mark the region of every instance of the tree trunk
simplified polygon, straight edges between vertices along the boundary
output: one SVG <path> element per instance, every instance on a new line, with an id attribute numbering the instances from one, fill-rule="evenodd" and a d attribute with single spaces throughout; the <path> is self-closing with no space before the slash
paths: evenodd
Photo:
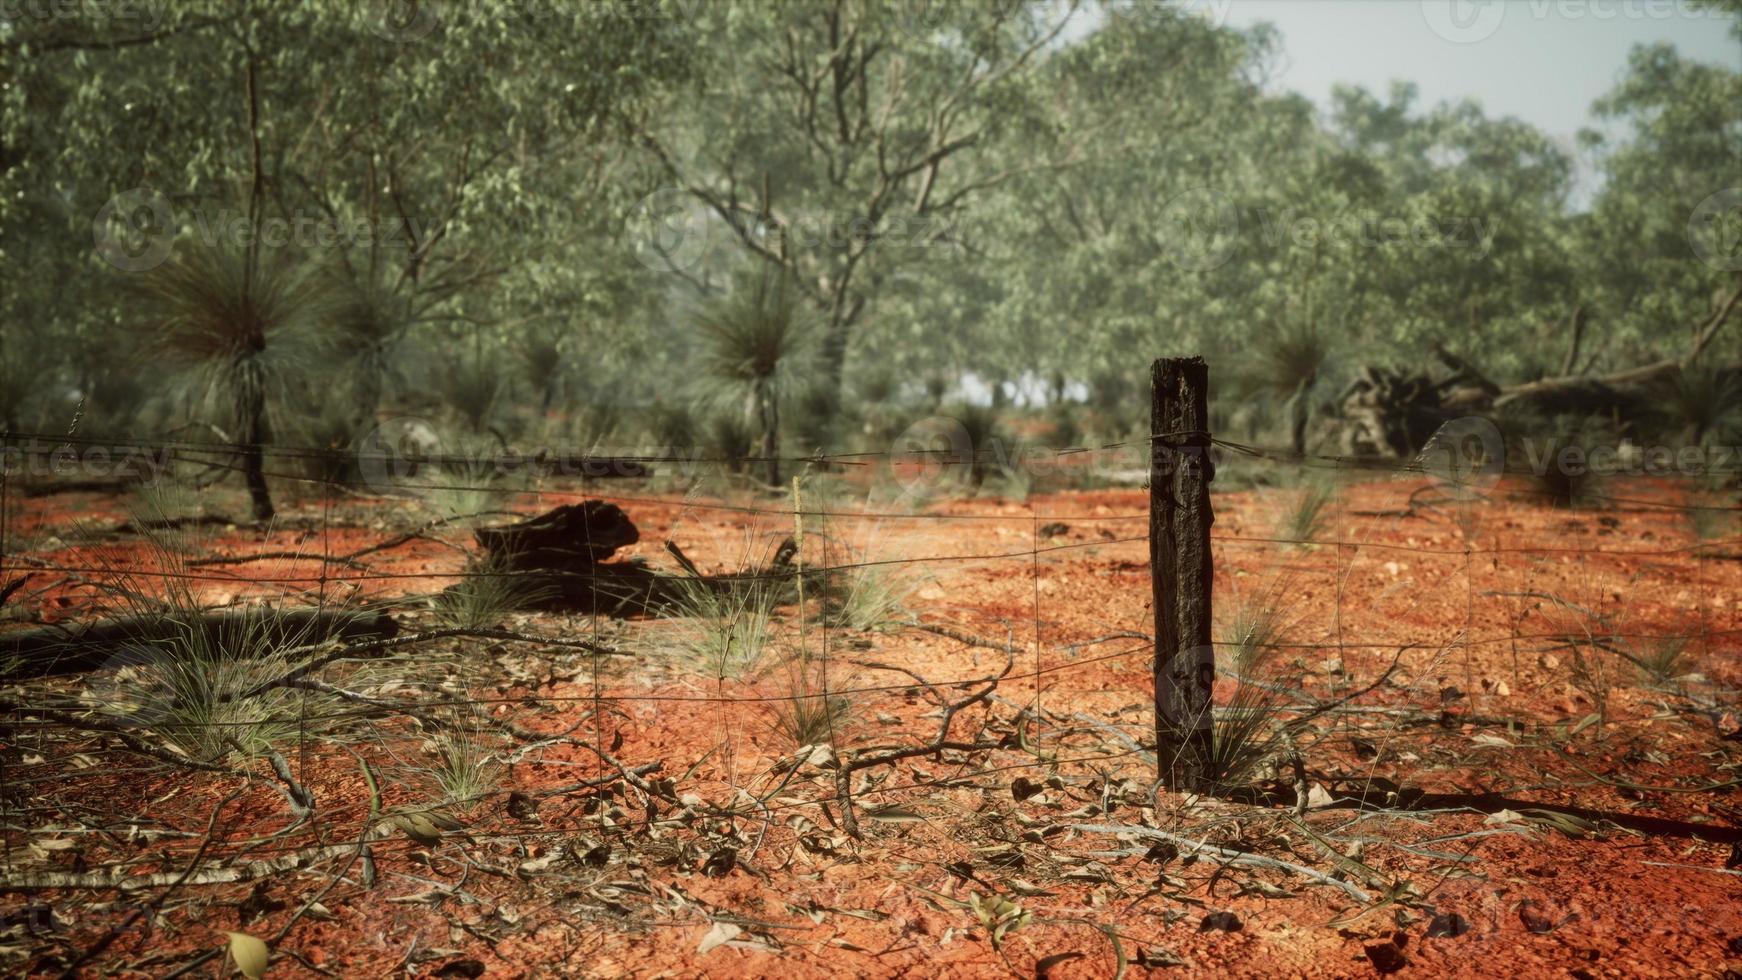
<path id="1" fill-rule="evenodd" d="M 778 428 L 779 424 L 777 398 L 771 381 L 765 381 L 761 392 L 762 412 L 762 421 L 764 430 L 763 445 L 767 481 L 771 487 L 779 487 L 781 483 L 780 477 Z"/>
<path id="2" fill-rule="evenodd" d="M 275 513 L 264 471 L 264 456 L 263 447 L 266 437 L 266 412 L 264 392 L 256 382 L 245 398 L 244 412 L 246 421 L 243 436 L 242 467 L 255 521 L 264 522 L 271 520 Z"/>
<path id="3" fill-rule="evenodd" d="M 1290 421 L 1292 451 L 1298 456 L 1304 456 L 1306 451 L 1306 434 L 1310 416 L 1309 393 L 1316 380 L 1316 374 L 1302 379 L 1287 403 L 1287 411 Z"/>

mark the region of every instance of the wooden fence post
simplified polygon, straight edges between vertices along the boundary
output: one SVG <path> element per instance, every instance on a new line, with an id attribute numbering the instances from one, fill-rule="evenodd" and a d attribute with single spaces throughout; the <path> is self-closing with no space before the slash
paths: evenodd
<path id="1" fill-rule="evenodd" d="M 1201 357 L 1157 359 L 1153 365 L 1150 483 L 1150 553 L 1155 626 L 1154 689 L 1158 774 L 1165 787 L 1176 792 L 1200 792 L 1210 788 L 1213 735 L 1212 694 L 1215 677 L 1211 611 L 1213 572 L 1209 535 L 1212 520 L 1208 485 L 1213 477 L 1207 410 L 1208 366 Z"/>

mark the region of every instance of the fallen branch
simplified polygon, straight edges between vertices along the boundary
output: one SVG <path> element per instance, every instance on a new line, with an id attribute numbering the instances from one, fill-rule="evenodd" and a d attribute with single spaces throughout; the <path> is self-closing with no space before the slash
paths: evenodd
<path id="1" fill-rule="evenodd" d="M 172 885 L 196 885 L 246 883 L 288 871 L 299 870 L 328 859 L 356 853 L 357 843 L 349 842 L 319 847 L 231 866 L 210 868 L 188 874 L 184 872 L 166 872 L 141 875 L 129 874 L 126 867 L 118 867 L 98 872 L 38 872 L 0 879 L 0 892 L 27 892 L 68 888 L 127 891 Z M 391 834 L 391 827 L 384 823 L 367 834 L 371 840 Z"/>
<path id="2" fill-rule="evenodd" d="M 949 737 L 954 718 L 961 711 L 975 704 L 987 701 L 1014 666 L 1014 652 L 1006 645 L 1006 665 L 999 674 L 984 680 L 986 686 L 955 702 L 945 702 L 937 693 L 935 686 L 903 668 L 881 667 L 900 671 L 918 679 L 943 706 L 937 737 L 928 744 L 888 750 L 842 760 L 835 774 L 837 797 L 842 809 L 842 827 L 854 838 L 860 837 L 856 817 L 853 812 L 851 794 L 851 777 L 854 772 L 911 758 L 933 755 L 946 750 L 963 751 L 982 751 L 997 748 L 1002 742 L 953 742 Z"/>
<path id="3" fill-rule="evenodd" d="M 1223 861 L 1224 865 L 1282 871 L 1298 875 L 1318 883 L 1338 888 L 1352 899 L 1363 904 L 1369 904 L 1373 899 L 1367 892 L 1352 883 L 1305 866 L 1260 855 L 1218 847 L 1186 837 L 1147 827 L 1117 824 L 1071 824 L 1068 828 L 1077 832 L 1123 835 L 1166 841 L 1182 848 L 1190 848 L 1192 853 L 1209 855 Z"/>

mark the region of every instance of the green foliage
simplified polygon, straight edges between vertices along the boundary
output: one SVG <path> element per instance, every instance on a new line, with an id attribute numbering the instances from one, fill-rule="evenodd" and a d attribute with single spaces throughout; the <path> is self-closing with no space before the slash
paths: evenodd
<path id="1" fill-rule="evenodd" d="M 587 415 L 580 436 L 597 441 L 626 426 L 619 407 L 703 392 L 671 390 L 688 373 L 734 389 L 729 406 L 768 447 L 786 435 L 807 451 L 854 437 L 888 441 L 915 410 L 932 411 L 963 378 L 1004 379 L 1091 405 L 1076 421 L 1085 438 L 1123 439 L 1144 415 L 1143 352 L 1201 350 L 1223 365 L 1222 391 L 1249 386 L 1305 441 L 1305 418 L 1358 360 L 1409 362 L 1440 340 L 1502 382 L 1561 369 L 1568 315 L 1582 309 L 1590 326 L 1572 371 L 1599 374 L 1686 355 L 1688 337 L 1732 283 L 1723 220 L 1689 223 L 1738 173 L 1742 73 L 1656 45 L 1636 47 L 1579 147 L 1604 178 L 1586 201 L 1574 152 L 1535 127 L 1461 103 L 1425 105 L 1413 87 L 1335 89 L 1327 112 L 1272 84 L 1283 40 L 1270 28 L 1232 29 L 1167 3 L 1068 4 L 802 0 L 775 5 L 630 3 L 547 4 L 533 15 L 511 0 L 423 6 L 404 24 L 341 2 L 246 6 L 196 0 L 157 8 L 150 37 L 106 4 L 7 22 L 0 40 L 0 255 L 13 275 L 0 295 L 0 424 L 64 424 L 84 398 L 87 424 L 170 428 L 189 419 L 143 420 L 158 379 L 119 369 L 114 354 L 152 320 L 180 320 L 174 360 L 224 368 L 223 415 L 337 443 L 341 419 L 245 410 L 256 384 L 299 404 L 341 391 L 363 425 L 387 408 L 431 413 L 446 401 L 475 431 L 537 432 L 540 412 Z M 92 219 L 119 193 L 139 188 L 167 201 L 175 253 L 164 270 L 123 274 L 92 255 Z M 691 233 L 698 248 L 682 268 L 643 266 L 647 230 Z M 289 320 L 320 320 L 319 376 L 295 382 Z M 1736 421 L 1710 415 L 1710 399 L 1675 409 L 1705 439 Z M 1704 348 L 1705 363 L 1732 364 L 1741 348 L 1732 322 Z M 244 243 L 235 231 L 262 221 L 291 234 Z M 243 317 L 235 272 L 258 264 Z M 334 294 L 286 305 L 304 278 Z M 107 285 L 148 280 L 167 303 Z M 748 266 L 762 275 L 712 302 Z M 406 370 L 421 346 L 439 368 Z M 517 70 L 481 85 L 483 65 Z"/>
<path id="2" fill-rule="evenodd" d="M 437 594 L 434 599 L 435 613 L 446 625 L 466 629 L 499 628 L 510 613 L 536 605 L 550 598 L 553 592 L 547 587 L 529 583 L 525 575 L 516 572 L 505 559 L 492 555 L 469 560 L 463 570 L 461 581 Z"/>
<path id="3" fill-rule="evenodd" d="M 194 241 L 178 245 L 178 255 L 136 280 L 135 293 L 143 318 L 140 337 L 146 353 L 169 364 L 193 369 L 197 395 L 213 397 L 225 424 L 235 426 L 249 422 L 250 405 L 271 395 L 282 395 L 285 382 L 310 366 L 336 305 L 334 294 L 316 270 L 276 253 L 254 263 L 244 250 Z"/>
<path id="4" fill-rule="evenodd" d="M 1325 529 L 1328 520 L 1327 509 L 1335 497 L 1336 486 L 1327 480 L 1315 479 L 1308 481 L 1302 489 L 1294 492 L 1292 502 L 1284 511 L 1278 523 L 1277 536 L 1302 547 L 1312 543 Z"/>
<path id="5" fill-rule="evenodd" d="M 1659 639 L 1655 643 L 1635 645 L 1631 651 L 1623 652 L 1623 656 L 1630 661 L 1639 669 L 1642 679 L 1651 684 L 1666 684 L 1692 671 L 1694 657 L 1687 639 L 1682 637 Z"/>
<path id="6" fill-rule="evenodd" d="M 735 679 L 757 670 L 769 652 L 780 592 L 777 583 L 756 579 L 745 579 L 723 588 L 699 579 L 685 580 L 675 611 L 686 620 L 677 640 L 681 650 L 716 680 Z"/>
<path id="7" fill-rule="evenodd" d="M 1736 424 L 1742 420 L 1742 372 L 1700 366 L 1681 370 L 1659 385 L 1654 401 L 1668 436 L 1687 445 L 1701 445 L 1734 433 Z"/>
<path id="8" fill-rule="evenodd" d="M 829 622 L 836 627 L 858 630 L 894 630 L 914 619 L 908 604 L 917 587 L 915 578 L 901 567 L 878 564 L 867 553 L 850 553 L 848 563 L 851 567 L 831 573 L 824 592 L 824 610 Z"/>
<path id="9" fill-rule="evenodd" d="M 727 410 L 734 398 L 743 398 L 744 416 L 760 434 L 769 484 L 779 483 L 779 408 L 788 379 L 796 373 L 811 344 L 810 316 L 785 272 L 763 268 L 739 282 L 729 293 L 705 306 L 696 320 L 703 343 L 703 369 L 728 391 Z"/>

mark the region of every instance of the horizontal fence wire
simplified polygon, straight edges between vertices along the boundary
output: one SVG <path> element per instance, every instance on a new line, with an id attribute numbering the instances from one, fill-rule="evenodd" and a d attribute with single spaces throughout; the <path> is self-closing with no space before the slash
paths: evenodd
<path id="1" fill-rule="evenodd" d="M 1003 451 L 956 452 L 951 450 L 861 451 L 784 456 L 709 457 L 693 453 L 602 454 L 594 452 L 549 451 L 487 455 L 365 452 L 327 448 L 216 442 L 119 440 L 41 433 L 0 433 L 0 464 L 14 451 L 52 459 L 70 448 L 151 456 L 156 465 L 178 462 L 229 470 L 242 469 L 234 457 L 252 451 L 276 459 L 446 467 L 490 466 L 507 473 L 539 466 L 585 469 L 595 464 L 749 466 L 772 461 L 797 465 L 867 465 L 880 460 L 961 468 L 1010 459 Z M 1446 548 L 1318 537 L 1259 536 L 1214 532 L 1211 541 L 1226 545 L 1306 545 L 1467 557 L 1508 554 L 1576 554 L 1638 558 L 1705 557 L 1709 551 L 1742 543 L 1742 538 L 1719 539 L 1666 548 L 1642 549 L 1540 545 Z M 1003 522 L 1034 520 L 1039 514 L 956 514 L 769 507 L 685 498 L 595 493 L 600 499 L 789 519 L 795 516 L 844 519 Z M 1228 457 L 1259 460 L 1296 468 L 1433 476 L 1426 459 L 1303 453 L 1211 438 L 1206 441 Z M 421 708 L 553 703 L 657 702 L 729 705 L 788 702 L 815 695 L 692 695 L 595 692 L 587 695 L 486 698 L 443 698 L 415 702 Z M 13 571 L 228 583 L 292 584 L 309 582 L 309 576 L 262 576 L 168 568 L 145 571 L 121 566 L 56 564 L 13 555 Z M 833 574 L 871 567 L 1038 559 L 1042 555 L 1144 542 L 1148 535 L 1137 535 L 992 553 L 904 557 L 803 567 L 803 574 Z M 550 572 L 493 571 L 463 568 L 450 571 L 323 573 L 322 582 L 385 580 L 550 577 Z M 1153 640 L 1115 652 L 1005 675 L 1007 681 L 1033 680 L 1153 651 Z M 506 494 L 552 494 L 552 489 L 514 487 L 474 480 L 460 483 L 390 481 L 395 491 L 487 491 Z M 1048 448 L 1021 445 L 1021 450 L 1060 458 L 1135 448 L 1176 439 L 1178 434 L 1090 447 Z M 213 562 L 266 561 L 340 563 L 359 561 L 350 555 L 240 554 L 210 558 Z M 1735 511 L 1737 507 L 1581 494 L 1591 500 L 1683 511 Z M 1356 639 L 1319 643 L 1274 643 L 1275 647 L 1301 650 L 1406 649 L 1413 645 Z M 350 488 L 379 489 L 365 480 L 322 474 L 268 471 L 272 479 Z M 1447 645 L 1458 647 L 1525 641 L 1577 641 L 1573 633 L 1563 632 L 1452 639 Z M 1603 632 L 1603 639 L 1680 640 L 1742 635 L 1742 628 L 1675 634 Z M 385 704 L 297 716 L 304 722 L 378 717 L 395 709 Z M 1080 523 L 1125 523 L 1150 520 L 1146 511 L 1111 515 L 1048 515 Z M 914 690 L 917 684 L 906 682 L 835 689 L 829 695 L 849 696 Z M 712 575 L 719 582 L 794 578 L 799 569 Z M 1738 468 L 1710 468 L 1697 473 L 1622 474 L 1657 478 L 1706 477 L 1742 471 Z M 992 678 L 979 676 L 927 682 L 939 689 L 988 682 Z M 202 723 L 203 727 L 254 726 L 279 719 L 247 719 Z M 1538 470 L 1506 468 L 1489 475 L 1541 475 Z M 64 723 L 19 718 L 9 723 L 51 727 Z M 1508 495 L 1530 495 L 1533 490 L 1508 488 Z M 1237 641 L 1215 641 L 1216 646 L 1240 647 Z M 73 711 L 85 706 L 75 703 L 56 705 Z M 0 486 L 8 475 L 0 466 Z"/>
<path id="2" fill-rule="evenodd" d="M 988 440 L 994 447 L 973 449 L 916 447 L 890 450 L 849 450 L 790 455 L 708 456 L 691 447 L 667 446 L 646 453 L 572 449 L 504 450 L 499 453 L 440 453 L 409 449 L 382 450 L 261 443 L 119 439 L 34 432 L 0 432 L 0 450 L 41 457 L 65 456 L 67 447 L 81 447 L 110 454 L 158 459 L 180 454 L 196 456 L 232 456 L 252 452 L 275 458 L 438 467 L 472 465 L 510 469 L 559 464 L 576 467 L 617 463 L 732 466 L 769 463 L 857 465 L 879 460 L 958 466 L 1007 462 L 1013 451 L 1061 458 L 1162 444 L 1164 451 L 1189 453 L 1201 451 L 1200 447 L 1170 445 L 1175 436 L 1166 435 L 1087 446 L 1054 447 L 997 437 Z M 1205 442 L 1229 454 L 1278 463 L 1391 473 L 1434 474 L 1437 452 L 1424 452 L 1411 456 L 1314 453 L 1258 446 L 1212 436 Z M 1697 473 L 1678 472 L 1666 464 L 1660 472 L 1624 470 L 1619 473 L 1663 478 L 1742 474 L 1742 452 L 1735 447 L 1677 447 L 1676 454 L 1688 448 L 1724 459 L 1721 465 L 1696 467 Z M 1506 465 L 1495 469 L 1482 468 L 1484 475 L 1527 476 L 1543 472 L 1535 466 Z M 1629 454 L 1643 466 L 1647 456 L 1667 447 L 1633 447 Z M 1579 444 L 1547 440 L 1548 448 L 1584 448 Z M 1620 456 L 1623 447 L 1610 447 Z M 1537 458 L 1550 459 L 1552 451 Z"/>

